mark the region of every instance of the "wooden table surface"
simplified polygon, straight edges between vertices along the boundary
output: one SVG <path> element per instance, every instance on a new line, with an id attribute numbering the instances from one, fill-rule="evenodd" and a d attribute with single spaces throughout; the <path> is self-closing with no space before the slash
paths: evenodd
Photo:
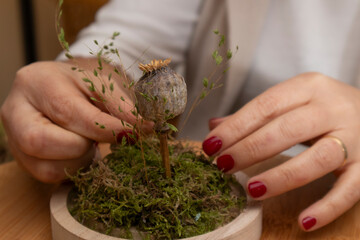
<path id="1" fill-rule="evenodd" d="M 16 162 L 11 162 L 0 165 L 0 239 L 23 240 L 47 240 L 51 239 L 50 215 L 49 210 L 49 201 L 51 194 L 57 186 L 56 185 L 44 184 L 33 179 L 18 166 Z M 306 233 L 300 230 L 297 224 L 297 217 L 301 210 L 316 200 L 322 197 L 329 189 L 335 180 L 331 174 L 321 179 L 316 181 L 311 184 L 265 201 L 263 206 L 263 230 L 262 239 L 266 240 L 293 239 L 360 239 L 360 203 L 356 205 L 349 211 L 334 222 L 323 228 L 310 233 Z M 255 166 L 247 171 L 250 175 L 286 160 L 286 157 L 278 156 L 261 165 Z"/>

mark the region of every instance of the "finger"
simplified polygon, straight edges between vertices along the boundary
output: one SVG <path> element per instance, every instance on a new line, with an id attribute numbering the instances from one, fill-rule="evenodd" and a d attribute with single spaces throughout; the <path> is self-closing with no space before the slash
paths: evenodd
<path id="1" fill-rule="evenodd" d="M 297 156 L 280 165 L 253 177 L 248 182 L 248 190 L 251 196 L 260 200 L 275 196 L 307 184 L 315 180 L 340 167 L 344 160 L 344 155 L 342 147 L 337 142 L 330 138 L 322 138 L 310 148 Z"/>
<path id="2" fill-rule="evenodd" d="M 29 155 L 40 158 L 51 159 L 70 159 L 79 157 L 89 150 L 91 145 L 91 141 L 77 134 L 62 128 L 54 124 L 42 115 L 20 96 L 18 96 L 18 100 L 23 103 L 8 111 L 6 111 L 6 117 L 2 118 L 8 132 L 9 137 L 14 144 L 16 148 Z"/>
<path id="3" fill-rule="evenodd" d="M 209 155 L 213 155 L 231 146 L 246 136 L 250 134 L 275 118 L 291 110 L 304 105 L 310 101 L 313 89 L 307 84 L 305 88 L 303 84 L 304 76 L 301 75 L 297 77 L 279 84 L 269 89 L 247 104 L 237 112 L 228 118 L 225 122 L 214 129 L 207 135 L 206 139 L 203 143 L 203 150 Z"/>
<path id="4" fill-rule="evenodd" d="M 338 218 L 341 215 L 348 210 L 358 202 L 360 198 L 360 192 L 358 187 L 360 184 L 360 178 L 358 178 L 360 170 L 360 163 L 354 161 L 346 165 L 346 170 L 338 179 L 334 187 L 330 190 L 328 194 L 318 201 L 306 209 L 300 214 L 298 219 L 298 223 L 301 228 L 306 231 L 312 231 L 322 227 Z"/>
<path id="5" fill-rule="evenodd" d="M 225 116 L 227 117 L 213 118 L 209 119 L 208 126 L 209 124 L 209 129 L 210 131 L 217 127 L 219 125 L 227 119 L 229 118 L 229 116 Z"/>
<path id="6" fill-rule="evenodd" d="M 65 98 L 61 96 L 53 96 L 52 101 L 43 101 L 42 103 L 38 103 L 46 116 L 62 127 L 68 130 L 90 139 L 100 142 L 114 142 L 114 131 L 116 135 L 125 129 L 131 127 L 131 125 L 127 125 L 125 120 L 123 121 L 102 111 L 93 105 L 84 98 L 79 96 L 73 96 L 70 98 Z M 130 123 L 134 124 L 136 121 L 136 117 L 130 113 L 130 109 L 128 105 L 124 104 L 122 109 L 123 113 L 128 112 L 127 119 Z"/>
<path id="7" fill-rule="evenodd" d="M 48 183 L 56 183 L 61 181 L 67 178 L 66 172 L 71 175 L 75 173 L 76 171 L 82 167 L 87 166 L 91 163 L 93 158 L 95 154 L 95 147 L 91 147 L 84 155 L 77 158 L 71 159 L 61 159 L 53 160 L 36 158 L 28 155 L 22 152 L 17 149 L 10 142 L 10 148 L 12 153 L 14 157 L 21 166 L 35 178 L 40 181 Z"/>
<path id="8" fill-rule="evenodd" d="M 296 144 L 323 134 L 332 129 L 334 124 L 331 121 L 328 113 L 326 112 L 319 106 L 313 105 L 306 105 L 286 113 L 272 121 L 235 144 L 223 151 L 217 161 L 218 162 L 218 166 L 223 164 L 222 161 L 229 161 L 232 158 L 234 165 L 231 169 L 225 169 L 230 173 L 243 169 L 253 164 L 275 155 L 291 147 Z"/>

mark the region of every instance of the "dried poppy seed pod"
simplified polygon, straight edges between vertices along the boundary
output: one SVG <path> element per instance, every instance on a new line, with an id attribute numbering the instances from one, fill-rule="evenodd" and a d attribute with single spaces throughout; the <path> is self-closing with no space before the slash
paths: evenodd
<path id="1" fill-rule="evenodd" d="M 143 118 L 154 122 L 155 126 L 154 127 L 155 131 L 165 131 L 169 129 L 165 122 L 170 119 L 171 119 L 180 114 L 185 110 L 187 99 L 187 91 L 186 84 L 183 77 L 177 73 L 168 66 L 171 60 L 167 59 L 165 60 L 153 60 L 148 64 L 139 64 L 139 68 L 143 71 L 143 75 L 136 83 L 134 87 L 137 100 L 138 111 Z"/>

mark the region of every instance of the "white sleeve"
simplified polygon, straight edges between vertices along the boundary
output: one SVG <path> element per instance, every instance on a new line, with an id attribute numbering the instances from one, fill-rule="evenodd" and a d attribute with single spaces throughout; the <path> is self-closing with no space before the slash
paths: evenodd
<path id="1" fill-rule="evenodd" d="M 114 46 L 119 50 L 123 66 L 127 68 L 133 65 L 130 71 L 135 73 L 135 77 L 139 76 L 140 71 L 134 72 L 137 64 L 133 64 L 139 57 L 143 61 L 149 61 L 153 59 L 159 59 L 172 58 L 173 65 L 178 69 L 184 66 L 185 57 L 192 35 L 194 28 L 198 18 L 202 0 L 112 0 L 98 11 L 96 15 L 95 22 L 81 31 L 76 42 L 70 48 L 71 54 L 76 57 L 90 57 L 89 48 L 96 52 L 97 48 L 94 42 L 95 39 L 101 44 L 109 41 L 114 31 L 120 32 L 120 35 L 114 43 Z M 64 59 L 63 53 L 58 59 Z"/>

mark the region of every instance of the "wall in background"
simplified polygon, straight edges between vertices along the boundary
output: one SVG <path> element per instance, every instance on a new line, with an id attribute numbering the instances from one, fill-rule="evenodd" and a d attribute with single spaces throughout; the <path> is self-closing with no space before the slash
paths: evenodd
<path id="1" fill-rule="evenodd" d="M 55 18 L 57 2 L 56 0 L 33 0 L 34 16 L 34 21 L 36 42 L 37 56 L 38 60 L 51 60 L 55 59 L 57 55 L 61 52 L 61 48 L 57 38 Z"/>
<path id="2" fill-rule="evenodd" d="M 0 30 L 1 34 L 0 41 L 0 102 L 1 105 L 7 95 L 10 88 L 16 72 L 20 67 L 24 65 L 25 61 L 24 57 L 23 39 L 21 25 L 20 10 L 20 6 L 19 1 L 15 0 L 5 1 L 1 3 L 0 12 Z"/>
<path id="3" fill-rule="evenodd" d="M 10 89 L 17 70 L 25 65 L 24 40 L 21 18 L 21 6 L 19 0 L 3 1 L 0 8 L 0 33 L 1 31 L 0 43 L 0 105 L 3 103 Z M 61 48 L 58 42 L 55 27 L 55 18 L 56 0 L 33 0 L 35 37 L 36 50 L 37 60 L 52 60 L 61 52 Z"/>
<path id="4" fill-rule="evenodd" d="M 10 89 L 17 70 L 26 64 L 25 55 L 24 40 L 21 17 L 21 0 L 9 0 L 1 3 L 0 12 L 0 31 L 1 35 L 0 40 L 0 103 L 1 106 Z M 38 61 L 53 60 L 62 50 L 57 39 L 55 16 L 56 14 L 57 0 L 28 0 L 32 2 L 33 10 L 33 15 L 36 56 Z M 76 35 L 80 29 L 86 26 L 93 21 L 96 10 L 101 6 L 107 2 L 107 0 L 64 0 L 64 6 L 63 23 L 69 43 L 74 40 Z"/>

